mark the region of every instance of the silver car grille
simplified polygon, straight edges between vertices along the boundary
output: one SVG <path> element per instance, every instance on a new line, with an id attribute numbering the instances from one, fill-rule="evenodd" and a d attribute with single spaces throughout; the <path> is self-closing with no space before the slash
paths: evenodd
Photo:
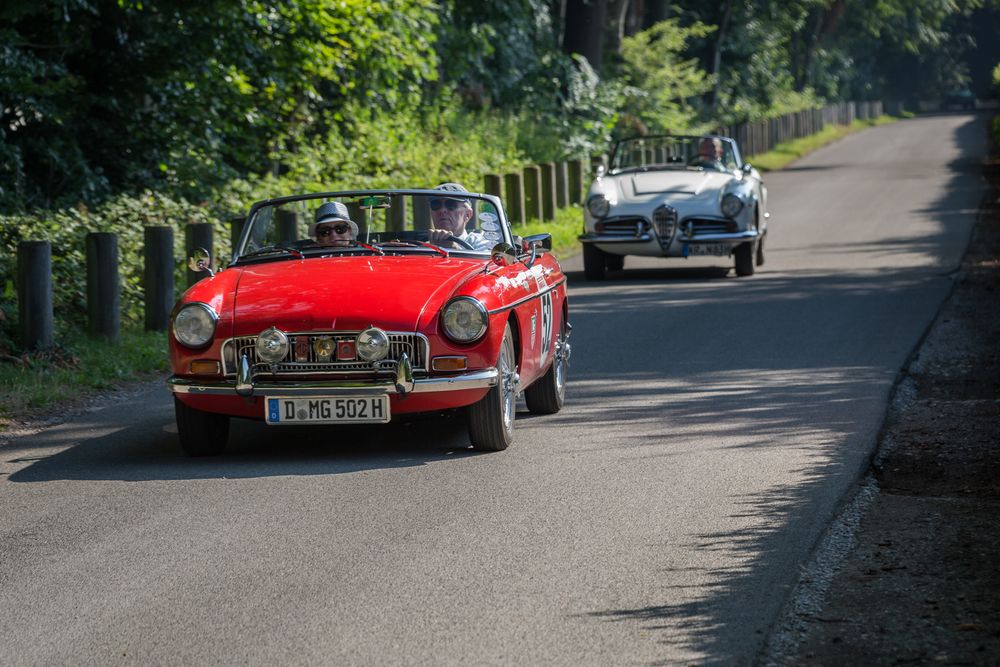
<path id="1" fill-rule="evenodd" d="M 702 234 L 708 234 L 729 233 L 737 231 L 737 223 L 732 221 L 709 219 L 686 219 L 682 226 L 685 233 L 688 238 L 694 238 Z"/>
<path id="2" fill-rule="evenodd" d="M 609 236 L 638 237 L 642 235 L 646 230 L 648 226 L 648 222 L 642 217 L 620 217 L 607 219 L 598 222 L 596 226 L 598 233 Z"/>
<path id="3" fill-rule="evenodd" d="M 652 217 L 660 243 L 665 247 L 669 245 L 675 231 L 678 217 L 676 209 L 665 205 L 661 205 L 654 210 Z"/>
<path id="4" fill-rule="evenodd" d="M 429 343 L 425 335 L 388 332 L 390 348 L 386 358 L 374 364 L 359 360 L 340 360 L 322 361 L 316 358 L 314 343 L 320 337 L 332 338 L 336 357 L 337 344 L 341 341 L 354 341 L 359 332 L 332 331 L 328 332 L 304 332 L 288 334 L 288 352 L 284 359 L 274 364 L 262 361 L 256 351 L 257 336 L 235 337 L 224 342 L 222 350 L 224 373 L 235 376 L 237 361 L 245 354 L 250 359 L 255 371 L 283 374 L 310 374 L 371 373 L 375 370 L 393 369 L 404 352 L 407 356 L 414 371 L 428 371 Z M 296 349 L 302 336 L 307 337 L 308 341 L 306 359 L 296 359 Z"/>

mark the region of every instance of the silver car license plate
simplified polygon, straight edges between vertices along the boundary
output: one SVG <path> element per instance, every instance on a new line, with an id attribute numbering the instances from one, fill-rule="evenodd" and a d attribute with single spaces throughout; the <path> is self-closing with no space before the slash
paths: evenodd
<path id="1" fill-rule="evenodd" d="M 353 397 L 283 398 L 269 397 L 265 398 L 265 411 L 266 423 L 270 425 L 286 425 L 328 423 L 384 423 L 390 421 L 390 410 L 388 396 L 384 395 Z"/>
<path id="2" fill-rule="evenodd" d="M 701 244 L 688 244 L 688 256 L 729 256 L 731 248 L 728 244 L 722 244 L 705 243 Z"/>

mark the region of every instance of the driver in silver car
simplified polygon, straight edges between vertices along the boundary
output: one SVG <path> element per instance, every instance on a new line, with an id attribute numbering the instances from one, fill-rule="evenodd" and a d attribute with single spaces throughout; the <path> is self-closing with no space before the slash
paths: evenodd
<path id="1" fill-rule="evenodd" d="M 708 169 L 712 169 L 720 171 L 726 171 L 725 167 L 723 163 L 724 151 L 722 141 L 716 137 L 703 137 L 699 143 L 699 154 L 689 163 L 693 166 L 698 166 Z"/>
<path id="2" fill-rule="evenodd" d="M 464 242 L 476 250 L 489 250 L 495 242 L 476 231 L 467 231 L 466 226 L 474 214 L 472 205 L 468 198 L 443 193 L 442 196 L 431 199 L 430 204 L 432 227 L 428 232 L 429 241 L 437 245 L 464 248 L 461 243 L 455 243 L 452 237 Z M 469 193 L 466 188 L 456 183 L 444 183 L 433 189 L 451 193 Z"/>

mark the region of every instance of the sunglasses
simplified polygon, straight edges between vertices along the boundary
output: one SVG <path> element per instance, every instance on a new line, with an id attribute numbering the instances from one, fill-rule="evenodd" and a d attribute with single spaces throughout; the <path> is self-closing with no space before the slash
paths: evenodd
<path id="1" fill-rule="evenodd" d="M 323 237 L 331 235 L 333 233 L 344 234 L 351 228 L 347 225 L 340 224 L 342 225 L 329 226 L 318 228 L 316 233 L 318 237 Z"/>
<path id="2" fill-rule="evenodd" d="M 430 201 L 430 209 L 433 211 L 438 211 L 443 207 L 450 211 L 456 210 L 458 208 L 466 205 L 466 202 L 453 199 L 434 199 Z"/>

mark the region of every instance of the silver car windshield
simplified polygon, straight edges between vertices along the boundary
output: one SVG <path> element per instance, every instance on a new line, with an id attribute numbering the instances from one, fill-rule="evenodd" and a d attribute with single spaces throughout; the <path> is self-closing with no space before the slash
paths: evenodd
<path id="1" fill-rule="evenodd" d="M 610 171 L 614 173 L 629 170 L 658 169 L 697 169 L 723 171 L 731 171 L 739 168 L 737 153 L 731 139 L 712 135 L 700 136 L 661 136 L 639 137 L 622 141 L 617 144 L 612 160 Z"/>
<path id="2" fill-rule="evenodd" d="M 495 199 L 463 192 L 368 191 L 364 192 L 353 191 L 295 198 L 285 198 L 264 203 L 254 209 L 234 254 L 236 259 L 273 255 L 312 256 L 376 252 L 380 254 L 452 254 L 489 257 L 493 247 L 500 242 L 510 243 L 512 238 L 504 213 Z"/>

